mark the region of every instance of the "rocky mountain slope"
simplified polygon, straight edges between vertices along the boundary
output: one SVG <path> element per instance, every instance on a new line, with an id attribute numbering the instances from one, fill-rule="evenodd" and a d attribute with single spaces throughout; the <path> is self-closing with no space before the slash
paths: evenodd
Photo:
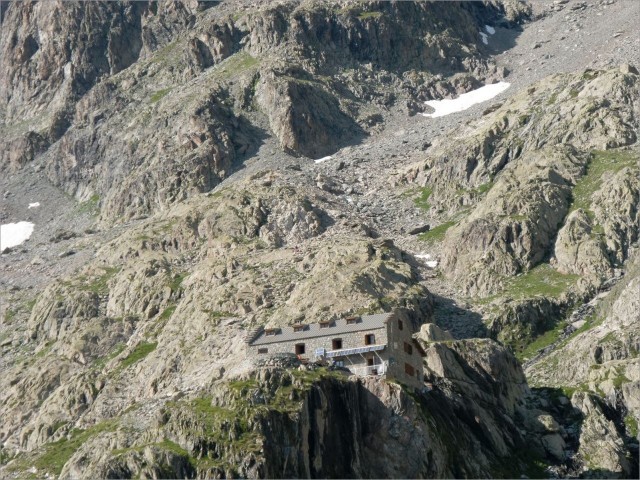
<path id="1" fill-rule="evenodd" d="M 520 3 L 515 1 L 463 2 L 248 1 L 208 2 L 170 0 L 161 2 L 1 2 L 0 7 L 0 223 L 34 222 L 32 238 L 0 255 L 0 441 L 0 469 L 3 477 L 215 478 L 230 477 L 630 477 L 638 475 L 639 366 L 638 269 L 640 177 L 638 41 L 633 32 L 640 9 L 624 1 Z M 432 389 L 419 393 L 385 380 L 348 378 L 342 371 L 301 366 L 295 360 L 248 361 L 242 337 L 257 325 L 281 325 L 397 309 L 417 328 Z M 499 79 L 512 84 L 500 97 L 457 114 L 425 119 L 425 100 L 453 97 Z M 593 51 L 591 58 L 575 55 L 574 48 Z M 613 30 L 601 32 L 604 17 Z"/>

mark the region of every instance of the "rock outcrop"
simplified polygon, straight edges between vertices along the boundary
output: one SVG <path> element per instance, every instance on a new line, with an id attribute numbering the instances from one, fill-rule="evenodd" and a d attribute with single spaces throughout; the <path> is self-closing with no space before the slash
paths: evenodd
<path id="1" fill-rule="evenodd" d="M 597 397 L 579 391 L 572 398 L 572 403 L 583 414 L 584 419 L 581 425 L 580 440 L 580 447 L 578 453 L 584 461 L 583 471 L 586 478 L 628 478 L 632 477 L 633 468 L 631 462 L 629 453 L 626 448 L 624 438 L 618 431 L 618 427 L 605 415 Z"/>
<path id="2" fill-rule="evenodd" d="M 498 292 L 503 285 L 503 279 L 524 272 L 558 255 L 556 268 L 562 272 L 593 276 L 596 283 L 610 277 L 614 268 L 626 259 L 627 246 L 637 240 L 638 233 L 636 212 L 638 157 L 637 149 L 608 151 L 635 143 L 640 113 L 628 99 L 638 94 L 638 75 L 621 73 L 618 69 L 604 72 L 588 71 L 581 75 L 565 75 L 546 80 L 510 100 L 462 135 L 462 141 L 442 144 L 415 173 L 417 180 L 434 191 L 429 198 L 432 211 L 438 211 L 445 204 L 451 204 L 461 192 L 471 191 L 467 207 L 456 217 L 444 240 L 442 255 L 443 271 L 462 286 L 464 293 L 483 296 Z M 617 212 L 625 218 L 610 219 L 603 213 L 608 210 Z M 599 108 L 601 100 L 609 92 L 607 108 Z M 579 221 L 580 207 L 586 217 Z M 612 224 L 625 225 L 622 232 Z"/>
<path id="3" fill-rule="evenodd" d="M 406 178 L 419 183 L 429 192 L 428 201 L 431 230 L 422 236 L 431 252 L 439 257 L 441 271 L 465 294 L 486 303 L 485 321 L 492 336 L 520 348 L 552 327 L 578 303 L 589 299 L 620 271 L 640 233 L 637 207 L 640 154 L 635 146 L 640 114 L 635 103 L 628 100 L 638 95 L 638 75 L 613 69 L 555 76 L 541 82 L 509 100 L 457 134 L 459 141 L 441 143 L 430 148 L 427 160 L 406 173 Z M 602 99 L 608 91 L 607 108 L 602 107 Z"/>

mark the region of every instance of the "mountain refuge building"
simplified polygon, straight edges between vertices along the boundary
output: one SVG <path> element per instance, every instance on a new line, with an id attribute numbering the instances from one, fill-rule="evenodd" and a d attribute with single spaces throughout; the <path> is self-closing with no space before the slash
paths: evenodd
<path id="1" fill-rule="evenodd" d="M 424 387 L 422 360 L 425 352 L 413 336 L 415 332 L 411 323 L 393 312 L 389 313 L 349 317 L 310 324 L 298 324 L 281 328 L 258 328 L 249 333 L 245 339 L 248 356 L 253 357 L 291 353 L 296 354 L 301 360 L 324 361 L 349 369 L 353 374 L 360 376 L 381 376 L 399 381 L 405 384 L 419 388 Z"/>

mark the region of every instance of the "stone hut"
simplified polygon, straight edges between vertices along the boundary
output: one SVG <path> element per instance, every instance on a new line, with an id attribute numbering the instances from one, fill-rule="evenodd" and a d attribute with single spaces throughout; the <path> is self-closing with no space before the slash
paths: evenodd
<path id="1" fill-rule="evenodd" d="M 318 361 L 326 361 L 349 369 L 353 374 L 361 376 L 373 375 L 387 377 L 418 388 L 423 388 L 423 377 L 422 358 L 425 353 L 413 336 L 414 332 L 411 322 L 399 317 L 395 312 L 362 316 L 355 316 L 309 324 L 298 324 L 281 328 L 258 328 L 248 334 L 245 340 L 249 357 L 254 357 L 287 353 L 295 353 L 301 360 Z"/>

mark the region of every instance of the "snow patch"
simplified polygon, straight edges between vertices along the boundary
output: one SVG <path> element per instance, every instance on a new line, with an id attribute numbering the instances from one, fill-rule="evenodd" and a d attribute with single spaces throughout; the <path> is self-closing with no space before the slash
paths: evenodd
<path id="1" fill-rule="evenodd" d="M 29 203 L 28 208 L 29 209 L 36 208 L 40 207 L 40 203 L 39 202 L 35 202 L 33 203 Z"/>
<path id="2" fill-rule="evenodd" d="M 492 27 L 488 25 L 485 25 L 485 29 L 488 34 L 493 35 L 495 34 L 495 28 Z"/>
<path id="3" fill-rule="evenodd" d="M 33 223 L 22 221 L 22 222 L 0 225 L 0 253 L 7 249 L 21 244 L 25 241 L 30 238 L 34 230 L 35 225 Z"/>
<path id="4" fill-rule="evenodd" d="M 332 156 L 326 156 L 319 159 L 314 160 L 315 163 L 321 163 L 326 161 L 332 159 Z"/>
<path id="5" fill-rule="evenodd" d="M 489 43 L 488 40 L 488 36 L 487 34 L 483 32 L 479 32 L 480 35 L 482 39 L 482 42 L 486 45 L 490 44 Z"/>
<path id="6" fill-rule="evenodd" d="M 425 260 L 425 264 L 430 268 L 436 268 L 438 264 L 438 260 L 431 260 L 431 257 L 432 258 L 430 254 L 422 254 L 418 255 L 415 255 L 416 258 L 423 260 Z"/>
<path id="7" fill-rule="evenodd" d="M 422 113 L 423 116 L 430 118 L 435 118 L 462 111 L 467 109 L 476 104 L 490 100 L 510 87 L 510 83 L 504 82 L 500 82 L 493 84 L 484 86 L 478 89 L 465 93 L 454 99 L 431 100 L 424 103 L 436 110 L 432 113 Z"/>

